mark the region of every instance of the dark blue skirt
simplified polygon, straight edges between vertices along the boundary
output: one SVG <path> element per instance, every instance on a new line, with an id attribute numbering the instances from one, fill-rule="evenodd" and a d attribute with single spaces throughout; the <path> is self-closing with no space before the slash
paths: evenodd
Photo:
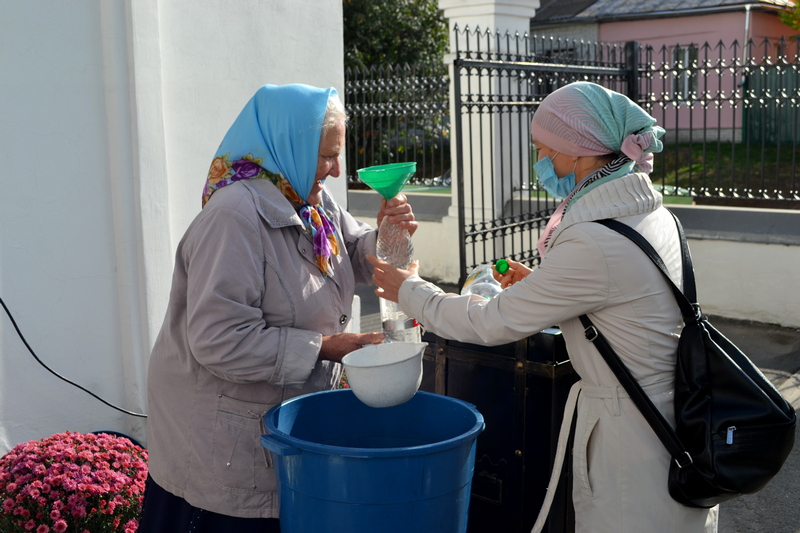
<path id="1" fill-rule="evenodd" d="M 138 533 L 280 533 L 280 524 L 278 519 L 272 518 L 241 518 L 224 515 L 205 510 L 192 506 L 182 498 L 175 496 L 159 486 L 148 476 L 145 487 L 143 508 Z"/>

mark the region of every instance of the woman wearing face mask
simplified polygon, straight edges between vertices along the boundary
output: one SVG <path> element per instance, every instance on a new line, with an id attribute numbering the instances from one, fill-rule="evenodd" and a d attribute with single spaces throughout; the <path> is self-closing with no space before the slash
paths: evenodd
<path id="1" fill-rule="evenodd" d="M 636 245 L 625 237 L 593 221 L 612 218 L 633 227 L 649 241 L 664 260 L 674 282 L 680 286 L 682 277 L 679 240 L 674 220 L 649 180 L 654 152 L 661 151 L 663 131 L 651 116 L 623 95 L 591 83 L 578 82 L 563 87 L 545 98 L 532 119 L 531 132 L 540 157 L 534 168 L 541 185 L 552 195 L 563 199 L 537 243 L 542 261 L 534 271 L 512 260 L 507 274 L 495 276 L 507 290 L 492 300 L 447 294 L 418 277 L 418 264 L 401 271 L 371 256 L 378 295 L 399 302 L 404 312 L 418 320 L 428 330 L 449 339 L 485 345 L 498 345 L 520 340 L 557 323 L 562 330 L 574 369 L 582 379 L 572 388 L 562 431 L 569 428 L 574 410 L 577 414 L 573 450 L 573 494 L 577 532 L 608 533 L 662 532 L 667 533 L 716 532 L 717 509 L 694 509 L 677 504 L 668 494 L 667 484 L 670 456 L 585 334 L 578 317 L 587 313 L 665 417 L 674 424 L 672 405 L 676 348 L 683 321 L 675 298 L 660 272 Z M 556 487 L 552 483 L 536 528 L 541 528 Z M 564 452 L 565 435 L 559 446 Z"/>
<path id="2" fill-rule="evenodd" d="M 335 90 L 296 85 L 261 86 L 234 121 L 213 158 L 203 190 L 201 210 L 178 245 L 168 310 L 150 359 L 148 378 L 148 436 L 149 469 L 139 533 L 267 533 L 279 531 L 277 484 L 271 455 L 260 445 L 264 414 L 273 406 L 293 396 L 337 387 L 341 374 L 340 358 L 365 344 L 382 342 L 383 333 L 352 334 L 344 331 L 350 319 L 355 283 L 370 283 L 371 268 L 364 255 L 374 253 L 377 231 L 349 216 L 325 191 L 325 179 L 340 175 L 339 157 L 344 148 L 346 114 Z M 410 206 L 402 195 L 383 203 L 377 215 L 414 232 L 417 226 Z"/>

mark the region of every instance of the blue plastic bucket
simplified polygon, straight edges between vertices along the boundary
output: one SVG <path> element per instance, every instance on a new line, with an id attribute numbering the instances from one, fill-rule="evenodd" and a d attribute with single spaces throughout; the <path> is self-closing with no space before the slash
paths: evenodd
<path id="1" fill-rule="evenodd" d="M 335 390 L 297 397 L 272 408 L 264 417 L 268 433 L 261 438 L 262 445 L 273 453 L 279 488 L 281 532 L 286 533 L 358 532 L 462 533 L 466 531 L 469 500 L 475 457 L 475 440 L 484 427 L 483 417 L 472 405 L 457 399 L 420 391 L 409 402 L 389 408 L 371 408 L 359 401 L 350 390 Z"/>

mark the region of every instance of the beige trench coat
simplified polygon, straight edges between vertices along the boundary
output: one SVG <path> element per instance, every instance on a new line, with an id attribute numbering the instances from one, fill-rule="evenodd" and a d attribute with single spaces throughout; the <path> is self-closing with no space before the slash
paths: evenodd
<path id="1" fill-rule="evenodd" d="M 317 360 L 322 336 L 342 332 L 349 323 L 355 282 L 370 282 L 371 270 L 364 256 L 375 251 L 375 231 L 354 219 L 326 195 L 322 203 L 340 233 L 342 253 L 333 259 L 332 276 L 324 280 L 316 264 L 312 242 L 294 209 L 271 182 L 260 178 L 235 183 L 217 191 L 192 223 L 178 246 L 167 314 L 151 355 L 148 377 L 148 425 L 149 473 L 161 487 L 201 508 L 229 516 L 277 518 L 279 509 L 271 455 L 260 444 L 265 412 L 289 397 L 335 387 L 341 374 L 340 365 Z"/>
<path id="2" fill-rule="evenodd" d="M 664 260 L 675 282 L 681 284 L 680 250 L 676 226 L 646 174 L 631 174 L 600 185 L 574 202 L 551 239 L 546 258 L 533 273 L 489 302 L 478 297 L 447 295 L 415 276 L 403 282 L 400 293 L 400 306 L 427 329 L 446 338 L 485 345 L 498 345 L 525 338 L 557 323 L 562 330 L 573 366 L 581 378 L 573 453 L 576 532 L 609 533 L 687 533 L 716 531 L 716 510 L 690 509 L 673 501 L 667 491 L 669 455 L 591 343 L 586 340 L 578 316 L 587 312 L 669 422 L 675 423 L 671 407 L 676 349 L 682 321 L 673 293 L 650 259 L 626 238 L 601 225 L 589 222 L 612 217 L 635 228 L 651 243 Z"/>

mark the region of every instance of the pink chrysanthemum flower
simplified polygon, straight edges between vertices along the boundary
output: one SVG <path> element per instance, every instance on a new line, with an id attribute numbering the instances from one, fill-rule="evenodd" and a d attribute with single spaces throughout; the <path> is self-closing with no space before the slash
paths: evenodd
<path id="1" fill-rule="evenodd" d="M 33 531 L 40 533 L 79 531 L 86 533 L 136 533 L 147 473 L 147 451 L 123 437 L 66 432 L 45 439 L 20 444 L 0 459 L 0 531 Z"/>

